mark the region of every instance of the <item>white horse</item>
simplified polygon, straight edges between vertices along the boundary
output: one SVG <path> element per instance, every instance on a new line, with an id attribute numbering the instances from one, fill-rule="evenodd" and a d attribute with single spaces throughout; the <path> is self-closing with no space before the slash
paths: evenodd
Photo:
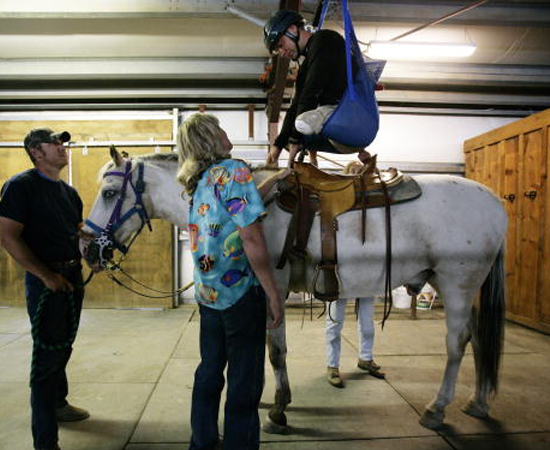
<path id="1" fill-rule="evenodd" d="M 467 342 L 472 343 L 476 368 L 476 388 L 462 411 L 476 417 L 487 417 L 489 409 L 488 396 L 496 391 L 504 326 L 504 275 L 503 262 L 507 215 L 499 199 L 484 186 L 470 180 L 447 175 L 424 175 L 415 177 L 422 190 L 422 195 L 414 201 L 393 205 L 391 209 L 392 241 L 392 289 L 403 284 L 418 288 L 428 281 L 436 290 L 445 304 L 447 332 L 446 340 L 447 360 L 442 383 L 436 396 L 426 407 L 419 423 L 434 429 L 442 425 L 445 407 L 453 400 L 458 372 Z M 83 231 L 99 237 L 84 249 L 85 258 L 96 269 L 107 248 L 114 244 L 125 251 L 124 243 L 151 218 L 162 218 L 180 226 L 187 222 L 188 204 L 176 179 L 177 154 L 160 154 L 125 160 L 112 148 L 111 155 L 113 160 L 104 167 L 102 184 Z M 361 244 L 361 211 L 345 213 L 338 218 L 339 226 L 337 237 L 339 272 L 342 284 L 340 297 L 348 298 L 372 296 L 384 292 L 385 274 L 385 221 L 383 207 L 368 210 L 365 245 Z M 269 414 L 271 425 L 266 431 L 288 432 L 284 409 L 291 401 L 286 364 L 286 347 L 285 328 L 284 324 L 268 335 L 269 354 L 276 380 L 275 403 Z M 273 202 L 268 205 L 268 214 L 264 227 L 269 251 L 274 267 L 280 255 L 291 215 L 283 211 Z M 315 263 L 321 256 L 319 219 L 315 217 L 308 247 L 312 257 L 307 270 L 308 280 L 312 279 Z M 280 292 L 286 296 L 289 272 L 288 265 L 275 273 Z M 129 188 L 141 185 L 140 178 L 144 181 L 143 194 Z M 474 305 L 474 299 L 481 288 L 479 304 Z"/>

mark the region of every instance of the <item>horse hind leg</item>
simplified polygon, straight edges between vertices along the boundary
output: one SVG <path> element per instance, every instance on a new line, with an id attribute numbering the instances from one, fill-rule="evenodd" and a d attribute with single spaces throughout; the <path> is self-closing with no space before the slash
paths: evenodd
<path id="1" fill-rule="evenodd" d="M 275 398 L 274 403 L 268 414 L 266 421 L 263 426 L 263 431 L 270 434 L 288 434 L 290 430 L 285 412 L 287 405 L 291 403 L 291 394 L 286 363 L 286 354 L 287 356 L 285 321 L 278 328 L 268 331 L 268 337 L 267 342 L 270 362 L 272 366 L 275 378 Z"/>
<path id="2" fill-rule="evenodd" d="M 446 406 L 454 399 L 456 382 L 461 362 L 464 354 L 465 348 L 471 337 L 471 300 L 474 296 L 474 292 L 465 292 L 458 289 L 454 290 L 444 289 L 437 291 L 445 303 L 446 313 L 447 334 L 446 338 L 447 360 L 441 385 L 437 395 L 427 406 L 420 420 L 420 424 L 429 429 L 436 429 L 443 424 Z"/>

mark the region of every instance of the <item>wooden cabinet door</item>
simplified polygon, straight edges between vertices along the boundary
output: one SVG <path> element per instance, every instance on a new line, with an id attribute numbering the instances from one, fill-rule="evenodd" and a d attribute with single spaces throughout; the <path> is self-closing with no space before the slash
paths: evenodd
<path id="1" fill-rule="evenodd" d="M 505 200 L 504 206 L 505 206 L 508 218 L 508 226 L 506 244 L 506 260 L 505 264 L 506 272 L 507 312 L 516 313 L 520 308 L 520 299 L 517 293 L 517 287 L 518 279 L 517 274 L 518 264 L 517 259 L 518 254 L 517 231 L 519 195 L 518 188 L 518 176 L 519 138 L 515 137 L 504 141 L 504 159 L 502 191 L 501 197 Z"/>
<path id="2" fill-rule="evenodd" d="M 537 306 L 539 315 L 539 329 L 550 333 L 550 194 L 548 185 L 546 183 L 544 196 L 545 210 L 545 223 L 542 240 L 544 246 L 541 264 L 540 281 L 540 293 Z M 546 153 L 545 158 L 547 162 L 547 169 L 550 158 L 550 125 L 545 125 L 544 139 L 546 146 Z"/>
<path id="3" fill-rule="evenodd" d="M 543 233 L 544 201 L 543 195 L 545 186 L 546 166 L 543 133 L 543 129 L 537 129 L 520 136 L 520 147 L 518 191 L 517 197 L 518 219 L 517 231 L 518 235 L 518 272 L 517 295 L 510 312 L 523 318 L 528 322 L 535 323 L 538 318 L 537 308 L 538 298 L 538 279 L 540 275 L 542 249 L 540 245 Z"/>

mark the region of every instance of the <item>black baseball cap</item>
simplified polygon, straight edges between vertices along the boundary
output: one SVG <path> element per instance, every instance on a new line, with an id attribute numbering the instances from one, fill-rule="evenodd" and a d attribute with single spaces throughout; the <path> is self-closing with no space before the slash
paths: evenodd
<path id="1" fill-rule="evenodd" d="M 68 142 L 71 138 L 70 132 L 64 131 L 59 133 L 55 133 L 52 129 L 47 128 L 32 129 L 26 136 L 24 140 L 24 147 L 28 150 L 37 146 L 42 143 L 53 143 L 57 141 Z"/>

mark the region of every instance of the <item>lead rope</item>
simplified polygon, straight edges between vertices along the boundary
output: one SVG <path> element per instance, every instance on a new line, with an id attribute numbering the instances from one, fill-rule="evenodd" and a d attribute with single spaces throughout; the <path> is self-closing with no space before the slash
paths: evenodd
<path id="1" fill-rule="evenodd" d="M 71 347 L 76 337 L 78 326 L 78 322 L 75 305 L 73 292 L 67 293 L 67 298 L 69 302 L 69 316 L 71 324 L 70 330 L 67 339 L 57 344 L 45 342 L 40 338 L 40 328 L 44 307 L 48 298 L 55 294 L 45 286 L 39 298 L 36 311 L 31 320 L 31 333 L 33 340 L 33 347 L 31 363 L 30 382 L 31 387 L 36 379 L 36 362 L 39 350 L 54 351 L 62 350 Z M 94 275 L 92 270 L 86 280 L 80 285 L 76 287 L 83 289 L 85 285 L 89 283 Z"/>

